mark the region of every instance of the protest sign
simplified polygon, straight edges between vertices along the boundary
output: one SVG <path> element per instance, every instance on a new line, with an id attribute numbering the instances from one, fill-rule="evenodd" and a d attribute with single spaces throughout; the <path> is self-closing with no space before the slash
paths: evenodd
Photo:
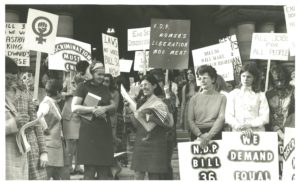
<path id="1" fill-rule="evenodd" d="M 119 62 L 120 68 L 120 72 L 125 72 L 129 73 L 131 69 L 133 61 L 131 60 L 120 59 Z"/>
<path id="2" fill-rule="evenodd" d="M 184 181 L 192 181 L 201 180 L 205 181 L 212 180 L 224 180 L 220 178 L 220 173 L 225 171 L 220 157 L 219 149 L 220 145 L 218 144 L 222 141 L 215 140 L 210 142 L 207 147 L 206 146 L 203 150 L 200 146 L 200 141 L 188 142 L 184 142 L 178 143 L 179 166 L 180 174 L 180 179 Z"/>
<path id="3" fill-rule="evenodd" d="M 105 69 L 105 73 L 109 73 L 114 77 L 116 77 L 120 75 L 119 62 L 119 58 L 118 43 L 118 39 L 115 37 L 108 35 L 102 33 L 103 52 Z"/>
<path id="4" fill-rule="evenodd" d="M 135 51 L 134 66 L 134 71 L 140 71 L 140 72 L 144 71 L 145 57 L 146 59 L 146 70 L 148 71 L 152 69 L 154 69 L 149 67 L 149 51 Z M 145 53 L 146 55 L 143 54 Z"/>
<path id="5" fill-rule="evenodd" d="M 233 181 L 260 180 L 275 181 L 279 180 L 278 161 L 278 151 L 277 132 L 254 132 L 252 136 L 248 138 L 248 137 L 240 132 L 222 132 L 222 141 L 219 152 L 221 156 L 222 162 L 222 166 L 226 166 L 226 171 L 222 172 L 220 178 L 223 181 Z"/>
<path id="6" fill-rule="evenodd" d="M 231 59 L 234 72 L 234 80 L 237 82 L 235 83 L 239 83 L 240 77 L 240 72 L 242 67 L 242 63 L 239 50 L 238 42 L 236 36 L 237 35 L 232 35 L 221 39 L 219 39 L 219 43 L 226 43 L 226 42 L 230 44 L 232 57 Z"/>
<path id="7" fill-rule="evenodd" d="M 78 41 L 73 39 L 61 37 L 57 37 L 55 41 L 55 50 L 53 55 L 49 55 L 48 59 L 48 63 L 49 69 L 54 70 L 72 71 L 76 71 L 76 65 L 80 60 L 84 60 L 89 62 L 91 65 L 91 45 L 83 42 Z"/>
<path id="8" fill-rule="evenodd" d="M 212 66 L 217 70 L 217 74 L 221 75 L 224 79 L 225 81 L 229 81 L 234 80 L 234 72 L 232 64 L 231 46 L 227 43 L 221 43 L 217 44 L 202 48 L 198 49 L 192 50 L 193 60 L 194 61 L 195 73 L 199 66 L 207 64 Z M 197 78 L 197 85 L 199 85 L 199 81 Z"/>
<path id="9" fill-rule="evenodd" d="M 279 169 L 279 175 L 282 175 L 283 169 L 283 155 L 284 147 L 283 140 L 280 139 L 278 142 L 278 155 Z"/>
<path id="10" fill-rule="evenodd" d="M 150 48 L 149 57 L 149 66 L 154 68 L 177 69 L 184 69 L 188 68 L 189 49 L 190 29 L 190 20 L 180 20 L 158 19 L 152 19 L 151 22 Z"/>
<path id="11" fill-rule="evenodd" d="M 286 127 L 285 130 L 284 142 L 283 153 L 283 169 L 282 180 L 285 181 L 290 181 L 295 180 L 295 172 L 296 174 L 295 167 L 295 141 L 296 133 L 295 128 L 290 128 Z"/>
<path id="12" fill-rule="evenodd" d="M 33 9 L 29 9 L 28 13 L 26 29 L 24 47 L 25 49 L 37 51 L 52 54 L 54 53 L 55 39 L 56 38 L 58 21 L 59 16 L 53 14 L 38 10 Z"/>
<path id="13" fill-rule="evenodd" d="M 288 60 L 289 48 L 289 46 L 288 37 L 286 33 L 253 33 L 252 38 L 251 50 L 250 55 L 250 59 L 254 59 L 273 60 Z"/>
<path id="14" fill-rule="evenodd" d="M 30 66 L 30 54 L 29 50 L 24 49 L 23 46 L 25 38 L 25 23 L 6 23 L 6 27 L 5 31 L 6 37 L 6 44 L 5 55 L 11 58 L 16 62 L 18 66 Z"/>
<path id="15" fill-rule="evenodd" d="M 139 50 L 144 50 L 149 49 L 150 45 L 150 27 L 146 27 L 144 28 L 128 29 L 128 51 Z"/>
<path id="16" fill-rule="evenodd" d="M 291 56 L 295 56 L 296 42 L 297 38 L 296 29 L 296 12 L 295 5 L 286 5 L 288 6 L 284 6 L 284 11 L 285 15 L 286 25 L 288 36 L 289 43 L 290 53 Z"/>

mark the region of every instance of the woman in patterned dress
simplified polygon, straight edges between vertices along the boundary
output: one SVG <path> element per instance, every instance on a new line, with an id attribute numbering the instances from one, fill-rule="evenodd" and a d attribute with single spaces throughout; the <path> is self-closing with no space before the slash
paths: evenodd
<path id="1" fill-rule="evenodd" d="M 29 143 L 32 149 L 28 152 L 29 178 L 31 180 L 47 180 L 47 174 L 45 166 L 48 161 L 48 157 L 46 147 L 45 139 L 41 123 L 26 129 L 26 136 Z M 36 107 L 38 106 L 38 102 L 33 101 L 33 94 L 32 96 L 33 90 L 33 77 L 31 73 L 26 72 L 26 73 L 21 74 L 21 79 L 27 88 L 26 90 L 18 92 L 16 96 L 18 98 L 15 102 L 16 107 L 18 111 L 23 113 L 27 113 L 31 116 L 31 120 L 36 119 Z"/>

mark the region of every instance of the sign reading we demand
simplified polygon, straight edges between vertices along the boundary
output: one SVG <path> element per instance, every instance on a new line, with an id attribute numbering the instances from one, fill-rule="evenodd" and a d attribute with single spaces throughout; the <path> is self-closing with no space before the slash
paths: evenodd
<path id="1" fill-rule="evenodd" d="M 188 68 L 189 49 L 190 29 L 190 20 L 180 20 L 158 19 L 152 19 L 151 22 L 150 41 L 149 62 L 149 66 L 154 68 L 177 69 L 184 69 Z"/>
<path id="2" fill-rule="evenodd" d="M 222 141 L 219 152 L 221 156 L 223 166 L 227 166 L 221 174 L 221 179 L 225 181 L 233 181 L 256 180 L 279 180 L 278 150 L 277 136 L 276 132 L 254 132 L 251 138 L 246 137 L 245 135 L 239 132 L 222 132 Z"/>

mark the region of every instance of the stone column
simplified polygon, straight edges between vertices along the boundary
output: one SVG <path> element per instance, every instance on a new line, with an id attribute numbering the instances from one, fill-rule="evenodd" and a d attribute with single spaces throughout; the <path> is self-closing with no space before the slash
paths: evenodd
<path id="1" fill-rule="evenodd" d="M 287 67 L 288 70 L 294 70 L 295 68 L 295 56 L 289 56 L 288 61 L 282 61 L 281 64 Z M 284 23 L 279 25 L 276 28 L 277 32 L 280 33 L 287 33 L 287 31 L 286 24 Z"/>
<path id="2" fill-rule="evenodd" d="M 246 62 L 248 62 L 250 59 L 250 52 L 252 39 L 252 35 L 255 31 L 255 22 L 248 21 L 250 22 L 242 22 L 237 25 L 237 29 L 236 33 L 239 46 L 240 53 L 243 64 Z"/>

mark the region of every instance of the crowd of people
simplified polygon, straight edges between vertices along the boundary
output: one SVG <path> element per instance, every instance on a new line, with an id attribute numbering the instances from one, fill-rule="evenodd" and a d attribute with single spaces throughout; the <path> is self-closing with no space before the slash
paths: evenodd
<path id="1" fill-rule="evenodd" d="M 6 56 L 5 85 L 6 153 L 6 179 L 35 180 L 69 180 L 71 174 L 82 173 L 84 180 L 118 179 L 118 175 L 122 169 L 122 165 L 129 164 L 127 154 L 118 159 L 114 157 L 114 153 L 128 150 L 128 132 L 136 133 L 131 160 L 131 168 L 134 172 L 134 179 L 141 180 L 147 179 L 154 180 L 173 180 L 173 172 L 171 163 L 173 150 L 177 146 L 176 133 L 176 128 L 180 128 L 189 132 L 191 141 L 200 141 L 203 148 L 212 140 L 218 140 L 222 138 L 221 131 L 239 131 L 250 137 L 254 131 L 273 131 L 278 133 L 278 141 L 283 140 L 285 127 L 295 127 L 294 110 L 294 84 L 292 76 L 284 67 L 275 64 L 271 67 L 270 76 L 271 87 L 266 93 L 261 90 L 261 73 L 254 61 L 243 66 L 240 73 L 240 83 L 236 85 L 223 79 L 212 66 L 203 65 L 194 70 L 193 68 L 185 70 L 184 79 L 175 79 L 170 75 L 166 80 L 166 73 L 160 69 L 151 70 L 134 82 L 122 76 L 115 78 L 105 72 L 104 65 L 100 62 L 94 62 L 90 64 L 86 61 L 79 61 L 76 66 L 76 72 L 73 77 L 69 75 L 64 81 L 53 78 L 48 78 L 44 80 L 45 95 L 39 100 L 33 99 L 33 75 L 18 71 L 18 65 L 10 58 Z M 39 123 L 26 129 L 25 133 L 32 150 L 26 153 L 20 153 L 16 141 L 16 136 L 22 126 L 36 118 L 41 117 Z M 131 108 L 129 102 L 123 98 L 120 90 L 122 84 L 136 102 L 136 110 Z M 87 104 L 85 99 L 90 93 L 100 98 L 98 104 L 94 105 Z"/>

